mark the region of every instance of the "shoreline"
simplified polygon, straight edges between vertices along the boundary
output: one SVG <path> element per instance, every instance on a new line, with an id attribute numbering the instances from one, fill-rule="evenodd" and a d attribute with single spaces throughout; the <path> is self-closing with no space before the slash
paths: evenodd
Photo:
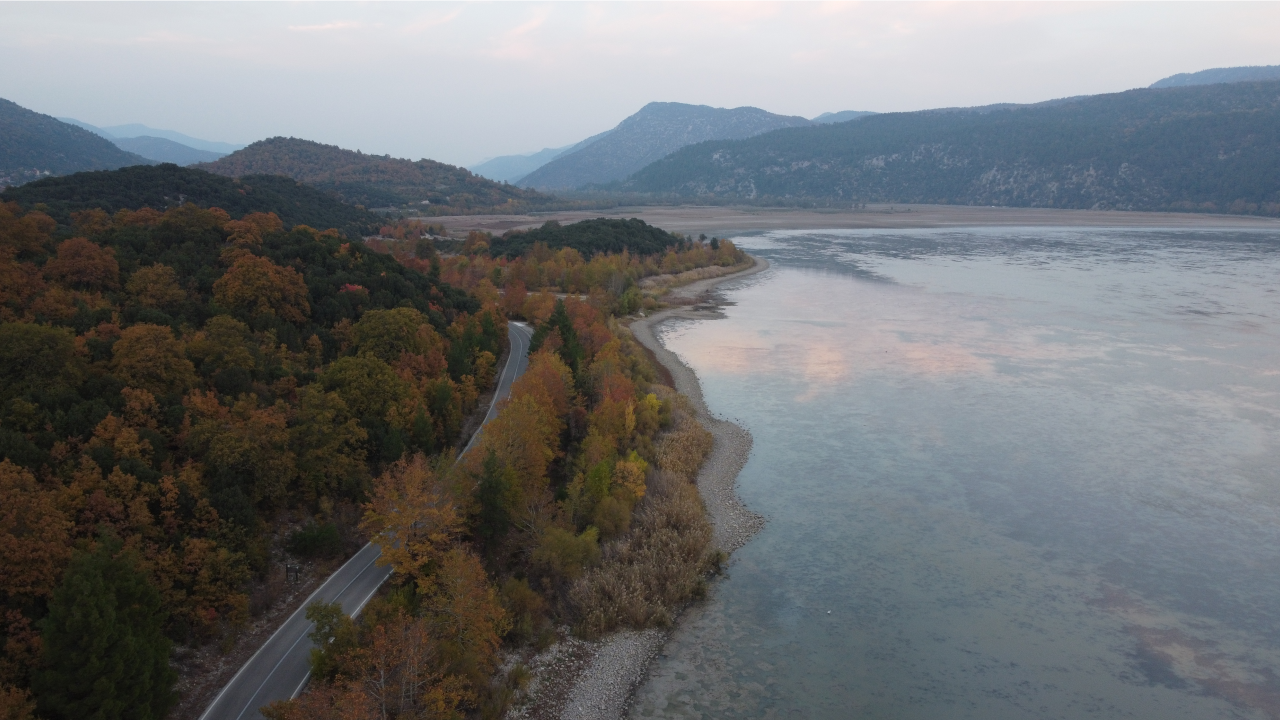
<path id="1" fill-rule="evenodd" d="M 713 526 L 713 545 L 728 555 L 745 545 L 763 526 L 766 518 L 748 509 L 735 492 L 737 477 L 749 458 L 753 440 L 748 430 L 712 414 L 706 405 L 696 373 L 660 342 L 654 330 L 663 323 L 672 319 L 705 320 L 724 317 L 706 296 L 719 284 L 753 275 L 771 267 L 767 261 L 752 255 L 753 265 L 736 272 L 672 288 L 665 298 L 694 303 L 669 308 L 629 323 L 633 335 L 672 377 L 676 391 L 688 397 L 700 421 L 714 437 L 713 447 L 699 472 L 696 483 Z M 571 677 L 556 678 L 552 685 L 569 686 L 558 708 L 544 708 L 562 720 L 618 720 L 627 714 L 636 692 L 648 679 L 650 666 L 687 614 L 684 610 L 670 629 L 623 630 L 598 641 L 572 664 Z M 508 717 L 545 716 L 541 713 L 508 713 Z M 583 641 L 569 640 L 578 653 L 584 653 Z"/>
<path id="2" fill-rule="evenodd" d="M 509 230 L 536 228 L 551 219 L 565 224 L 595 217 L 638 218 L 670 232 L 724 234 L 785 230 L 900 229 L 995 227 L 1134 228 L 1249 230 L 1280 230 L 1280 218 L 1264 216 L 1134 211 L 996 207 L 949 205 L 874 204 L 862 209 L 817 209 L 740 206 L 662 205 L 620 207 L 591 211 L 566 211 L 508 215 L 433 216 L 418 219 L 443 226 L 450 232 L 464 234 L 472 229 L 499 235 Z"/>

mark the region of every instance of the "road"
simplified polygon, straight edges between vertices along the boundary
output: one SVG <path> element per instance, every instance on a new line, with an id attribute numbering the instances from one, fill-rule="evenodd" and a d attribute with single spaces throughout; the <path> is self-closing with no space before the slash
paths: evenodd
<path id="1" fill-rule="evenodd" d="M 295 697 L 303 688 L 309 678 L 309 656 L 312 643 L 308 636 L 314 625 L 305 618 L 305 607 L 314 601 L 339 602 L 348 614 L 357 615 L 390 574 L 390 568 L 376 566 L 381 549 L 371 543 L 366 545 L 332 575 L 286 620 L 219 693 L 201 716 L 199 720 L 254 720 L 262 718 L 259 708 L 275 701 Z M 484 423 L 488 423 L 496 414 L 497 400 L 509 396 L 512 384 L 527 368 L 527 354 L 533 330 L 523 323 L 510 322 L 509 327 L 510 354 L 500 377 Z M 483 430 L 483 423 L 460 454 L 466 454 Z"/>

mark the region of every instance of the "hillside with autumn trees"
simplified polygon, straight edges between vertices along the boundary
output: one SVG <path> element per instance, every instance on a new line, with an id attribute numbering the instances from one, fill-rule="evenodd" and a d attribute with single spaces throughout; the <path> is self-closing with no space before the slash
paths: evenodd
<path id="1" fill-rule="evenodd" d="M 196 166 L 213 173 L 238 178 L 251 175 L 283 175 L 333 193 L 348 203 L 366 207 L 413 206 L 415 212 L 428 215 L 470 214 L 480 212 L 525 212 L 548 204 L 553 198 L 538 192 L 488 180 L 462 168 L 427 159 L 415 161 L 368 154 L 296 138 L 275 137 L 257 142 L 215 161 Z"/>
<path id="2" fill-rule="evenodd" d="M 201 208 L 219 207 L 235 218 L 258 212 L 276 214 L 288 228 L 300 224 L 321 228 L 336 228 L 354 240 L 366 235 L 379 226 L 380 219 L 369 211 L 346 204 L 330 193 L 314 188 L 282 175 L 255 175 L 233 178 L 167 163 L 158 165 L 141 165 L 110 171 L 91 171 L 44 179 L 7 189 L 0 196 L 0 202 L 15 202 L 27 209 L 38 205 L 62 225 L 73 225 L 72 212 L 99 209 L 109 212 L 146 207 L 163 211 L 190 203 Z"/>
<path id="3" fill-rule="evenodd" d="M 0 717 L 164 717 L 176 700 L 174 658 L 185 648 L 230 647 L 249 622 L 279 600 L 275 573 L 285 557 L 341 555 L 360 543 L 363 504 L 386 493 L 375 479 L 400 470 L 406 457 L 451 455 L 465 418 L 490 383 L 507 339 L 502 311 L 438 280 L 331 230 L 285 225 L 275 213 L 231 214 L 187 204 L 166 209 L 75 210 L 62 222 L 41 211 L 0 203 L 0 601 L 6 638 L 0 656 Z"/>
<path id="4" fill-rule="evenodd" d="M 694 480 L 713 443 L 684 398 L 666 384 L 621 317 L 632 310 L 627 299 L 642 278 L 700 267 L 742 267 L 751 261 L 729 241 L 704 242 L 672 235 L 676 243 L 651 256 L 601 252 L 586 257 L 569 246 L 554 251 L 539 242 L 521 257 L 491 256 L 488 235 L 472 233 L 460 254 L 439 257 L 403 227 L 387 227 L 380 247 L 410 265 L 438 267 L 441 275 L 474 292 L 479 301 L 536 326 L 529 365 L 471 451 L 458 461 L 405 456 L 376 480 L 361 523 L 394 570 L 387 591 L 367 605 L 358 619 L 347 618 L 336 605 L 313 603 L 307 616 L 315 622 L 311 685 L 299 698 L 273 705 L 265 714 L 279 720 L 500 716 L 515 696 L 523 670 L 497 673 L 501 658 L 556 641 L 559 626 L 591 638 L 619 629 L 670 625 L 681 607 L 705 593 L 705 578 L 724 558 L 711 544 L 711 528 Z"/>

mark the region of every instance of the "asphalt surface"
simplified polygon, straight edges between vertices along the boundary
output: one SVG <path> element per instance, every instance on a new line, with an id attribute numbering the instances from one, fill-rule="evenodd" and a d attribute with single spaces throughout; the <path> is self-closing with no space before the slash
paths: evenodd
<path id="1" fill-rule="evenodd" d="M 286 620 L 219 693 L 201 716 L 199 720 L 255 720 L 263 718 L 258 709 L 275 701 L 295 697 L 305 686 L 309 678 L 309 655 L 313 644 L 308 636 L 314 625 L 305 618 L 305 608 L 313 601 L 339 602 L 347 613 L 354 616 L 359 613 L 391 573 L 390 568 L 376 566 L 381 548 L 371 543 L 366 545 L 332 575 Z M 498 400 L 509 396 L 512 384 L 527 369 L 529 344 L 533 329 L 522 323 L 510 322 L 509 327 L 510 354 L 499 379 L 484 424 L 496 416 Z M 483 430 L 483 423 L 460 454 L 466 454 Z"/>

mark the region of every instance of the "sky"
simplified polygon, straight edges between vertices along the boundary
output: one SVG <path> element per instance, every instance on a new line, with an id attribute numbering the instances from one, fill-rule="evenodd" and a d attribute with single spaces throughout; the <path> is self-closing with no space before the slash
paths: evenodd
<path id="1" fill-rule="evenodd" d="M 294 136 L 372 153 L 469 165 L 493 156 L 567 145 L 612 127 L 650 101 L 671 101 L 725 107 L 754 106 L 776 113 L 808 117 L 839 110 L 901 111 L 1005 102 L 1027 102 L 1143 87 L 1171 74 L 1215 67 L 1280 64 L 1280 3 L 888 2 L 840 3 L 250 3 L 0 3 L 0 96 L 39 112 L 105 126 L 137 122 L 205 139 L 243 144 L 275 135 Z"/>

